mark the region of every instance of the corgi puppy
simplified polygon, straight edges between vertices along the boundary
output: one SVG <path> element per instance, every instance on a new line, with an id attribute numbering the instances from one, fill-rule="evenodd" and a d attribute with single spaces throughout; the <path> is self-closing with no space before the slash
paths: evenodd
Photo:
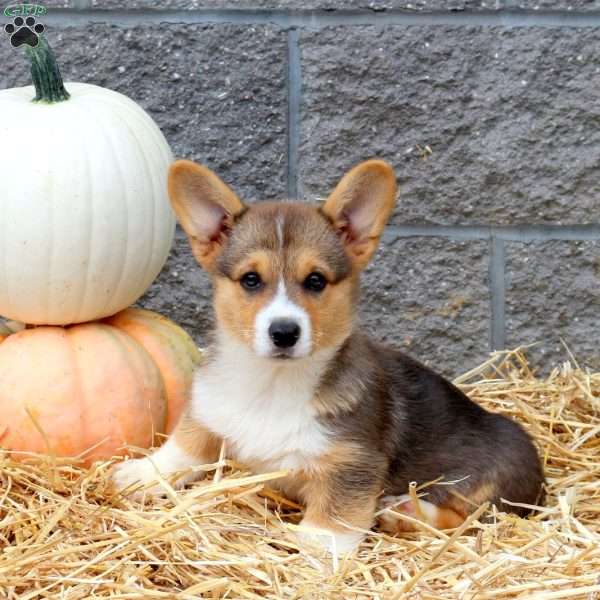
<path id="1" fill-rule="evenodd" d="M 288 470 L 289 475 L 277 482 L 284 493 L 306 505 L 303 527 L 329 550 L 340 555 L 353 550 L 373 524 L 379 507 L 392 505 L 439 528 L 457 527 L 476 508 L 487 500 L 502 509 L 522 514 L 527 510 L 504 503 L 535 504 L 542 496 L 543 475 L 537 453 L 528 435 L 515 422 L 484 410 L 442 377 L 393 348 L 381 346 L 361 331 L 356 321 L 360 274 L 373 255 L 396 200 L 396 180 L 390 165 L 377 159 L 361 163 L 346 174 L 324 204 L 263 202 L 246 206 L 214 172 L 184 159 L 171 165 L 168 182 L 170 199 L 197 261 L 212 276 L 216 325 L 212 347 L 198 371 L 189 403 L 171 438 L 151 456 L 117 464 L 112 477 L 117 489 L 156 480 L 157 471 L 164 475 L 177 473 L 179 487 L 195 477 L 189 468 L 217 461 L 224 440 L 228 455 L 260 472 Z M 411 481 L 420 484 L 442 479 L 441 483 L 427 487 L 422 501 L 406 495 Z M 392 533 L 405 528 L 386 511 L 381 526 Z"/>

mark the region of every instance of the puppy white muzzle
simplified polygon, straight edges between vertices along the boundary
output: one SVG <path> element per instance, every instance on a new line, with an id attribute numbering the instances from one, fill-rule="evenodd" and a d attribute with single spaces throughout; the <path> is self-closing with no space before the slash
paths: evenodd
<path id="1" fill-rule="evenodd" d="M 305 310 L 289 299 L 287 295 L 284 282 L 280 280 L 277 292 L 272 301 L 257 314 L 255 322 L 255 350 L 259 356 L 271 358 L 301 358 L 309 355 L 311 348 L 311 326 L 309 317 Z"/>

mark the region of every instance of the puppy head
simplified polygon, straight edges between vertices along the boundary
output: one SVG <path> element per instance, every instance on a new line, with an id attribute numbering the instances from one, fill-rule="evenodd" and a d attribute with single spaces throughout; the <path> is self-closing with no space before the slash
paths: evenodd
<path id="1" fill-rule="evenodd" d="M 359 274 L 375 252 L 382 232 L 395 203 L 396 185 L 392 168 L 385 162 L 372 160 L 360 164 L 345 175 L 323 206 L 319 208 L 302 203 L 260 203 L 248 207 L 210 170 L 189 161 L 176 161 L 169 172 L 169 195 L 180 224 L 186 232 L 195 258 L 213 276 L 215 309 L 219 326 L 251 348 L 258 356 L 274 359 L 302 358 L 322 349 L 339 346 L 351 332 L 355 309 Z"/>

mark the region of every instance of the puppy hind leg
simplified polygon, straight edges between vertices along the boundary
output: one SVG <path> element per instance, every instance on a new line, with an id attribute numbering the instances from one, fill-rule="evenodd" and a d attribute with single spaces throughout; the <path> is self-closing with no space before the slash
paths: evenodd
<path id="1" fill-rule="evenodd" d="M 464 522 L 466 516 L 451 507 L 437 505 L 421 499 L 415 500 L 406 494 L 399 496 L 386 496 L 380 499 L 379 508 L 384 509 L 379 518 L 379 525 L 382 531 L 393 534 L 403 532 L 409 532 L 418 530 L 418 526 L 400 517 L 396 513 L 401 513 L 426 523 L 438 529 L 451 529 L 457 527 Z"/>

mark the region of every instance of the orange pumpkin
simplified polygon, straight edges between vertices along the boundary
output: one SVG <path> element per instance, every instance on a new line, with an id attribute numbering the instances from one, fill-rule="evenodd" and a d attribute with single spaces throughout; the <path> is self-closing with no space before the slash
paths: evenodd
<path id="1" fill-rule="evenodd" d="M 177 325 L 162 315 L 151 311 L 140 309 L 127 309 L 104 321 L 129 335 L 142 345 L 151 356 L 161 372 L 165 386 L 168 400 L 165 432 L 169 434 L 174 428 L 183 409 L 192 385 L 195 368 L 200 360 L 200 354 L 192 339 Z"/>
<path id="2" fill-rule="evenodd" d="M 156 433 L 168 433 L 177 421 L 191 386 L 194 370 L 201 357 L 191 339 L 181 328 L 160 315 L 141 309 L 127 309 L 104 321 L 64 327 L 38 327 L 19 332 L 0 339 L 0 447 L 18 452 L 52 453 L 57 456 L 82 457 L 86 464 L 124 453 L 123 445 L 150 447 L 156 440 Z"/>

